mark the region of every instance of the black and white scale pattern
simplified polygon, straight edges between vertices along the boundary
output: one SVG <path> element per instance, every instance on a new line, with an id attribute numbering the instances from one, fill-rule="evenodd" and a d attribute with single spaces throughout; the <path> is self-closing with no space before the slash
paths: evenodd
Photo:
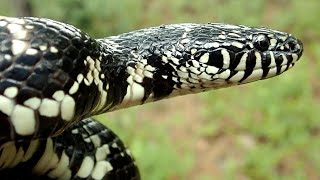
<path id="1" fill-rule="evenodd" d="M 268 29 L 222 24 L 185 24 L 165 25 L 140 30 L 101 39 L 95 39 L 73 26 L 47 19 L 31 18 L 15 18 L 1 17 L 0 23 L 0 179 L 22 179 L 29 177 L 44 179 L 140 179 L 139 171 L 129 151 L 112 131 L 90 118 L 91 116 L 115 110 L 171 97 L 242 84 L 276 76 L 293 67 L 302 54 L 303 50 L 302 43 L 292 35 L 286 33 Z"/>

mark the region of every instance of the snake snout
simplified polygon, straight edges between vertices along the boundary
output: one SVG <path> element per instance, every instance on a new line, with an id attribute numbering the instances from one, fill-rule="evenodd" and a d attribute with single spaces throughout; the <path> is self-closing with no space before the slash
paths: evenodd
<path id="1" fill-rule="evenodd" d="M 279 44 L 279 47 L 278 45 L 277 50 L 284 51 L 290 53 L 297 54 L 299 58 L 300 56 L 301 58 L 301 56 L 303 52 L 303 45 L 301 41 L 301 40 L 298 39 L 292 36 L 289 36 L 283 43 Z"/>
<path id="2" fill-rule="evenodd" d="M 301 58 L 301 56 L 303 52 L 303 45 L 301 40 L 297 39 L 293 42 L 289 43 L 289 47 L 290 46 L 292 47 L 291 50 L 293 53 L 297 53 L 299 58 L 300 56 Z"/>

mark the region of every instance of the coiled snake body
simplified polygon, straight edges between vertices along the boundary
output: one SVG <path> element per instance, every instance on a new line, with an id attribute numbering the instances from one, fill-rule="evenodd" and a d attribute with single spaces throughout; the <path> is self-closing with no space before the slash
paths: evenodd
<path id="1" fill-rule="evenodd" d="M 119 109 L 181 95 L 247 83 L 276 76 L 291 68 L 302 55 L 303 48 L 301 42 L 290 34 L 268 29 L 222 24 L 184 24 L 166 25 L 144 29 L 101 39 L 94 39 L 85 33 L 70 25 L 48 19 L 32 18 L 13 18 L 3 17 L 0 22 L 0 179 L 23 179 L 27 177 L 46 179 L 140 179 L 139 171 L 130 153 L 116 135 L 104 126 L 90 118 L 91 116 Z"/>

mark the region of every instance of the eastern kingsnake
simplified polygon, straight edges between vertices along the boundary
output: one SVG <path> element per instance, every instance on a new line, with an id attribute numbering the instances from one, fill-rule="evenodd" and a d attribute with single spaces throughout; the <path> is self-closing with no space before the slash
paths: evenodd
<path id="1" fill-rule="evenodd" d="M 303 50 L 302 43 L 290 34 L 264 28 L 252 28 L 239 25 L 215 24 L 185 24 L 165 25 L 140 30 L 101 39 L 94 39 L 73 26 L 47 19 L 33 18 L 16 18 L 2 17 L 0 23 L 0 179 L 25 179 L 29 177 L 45 179 L 140 179 L 139 171 L 130 153 L 116 135 L 101 124 L 89 117 L 99 114 L 119 109 L 181 95 L 247 83 L 276 76 L 293 67 L 302 54 Z"/>

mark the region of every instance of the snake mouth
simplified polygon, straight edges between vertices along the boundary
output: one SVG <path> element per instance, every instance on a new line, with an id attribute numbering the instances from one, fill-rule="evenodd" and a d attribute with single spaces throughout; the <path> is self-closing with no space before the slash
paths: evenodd
<path id="1" fill-rule="evenodd" d="M 290 36 L 282 43 L 280 43 L 275 47 L 263 52 L 258 51 L 254 51 L 248 52 L 243 54 L 237 67 L 233 69 L 223 69 L 221 74 L 219 74 L 219 78 L 225 80 L 230 83 L 236 83 L 240 84 L 254 81 L 262 79 L 265 79 L 279 75 L 284 72 L 292 68 L 302 55 L 303 51 L 303 46 L 301 41 L 291 36 Z M 230 76 L 226 78 L 226 73 L 227 75 L 230 70 Z"/>
<path id="2" fill-rule="evenodd" d="M 188 89 L 192 91 L 197 88 L 202 87 L 197 91 L 202 91 L 232 86 L 238 84 L 238 85 L 269 78 L 279 75 L 288 70 L 292 68 L 302 55 L 302 49 L 297 51 L 297 53 L 276 51 L 268 51 L 260 53 L 261 52 L 256 51 L 242 55 L 242 59 L 236 68 L 232 69 L 232 67 L 226 68 L 218 68 L 214 66 L 208 66 L 200 73 L 196 76 L 194 73 L 190 73 L 190 77 L 186 77 L 184 73 L 178 73 L 178 77 L 182 80 L 182 89 Z"/>
<path id="3" fill-rule="evenodd" d="M 258 80 L 265 79 L 279 75 L 293 67 L 297 61 L 298 61 L 301 56 L 301 54 L 291 53 L 286 53 L 274 51 L 268 51 L 261 54 L 261 60 L 258 58 L 255 59 L 255 65 L 250 67 L 248 65 L 246 68 L 240 69 L 231 70 L 227 69 L 222 72 L 224 73 L 219 74 L 219 79 L 223 79 L 229 83 L 234 84 L 234 83 L 239 84 L 247 83 L 250 82 Z M 228 71 L 230 71 L 230 76 L 226 78 L 227 77 L 222 75 L 225 73 L 228 74 Z M 246 61 L 250 61 L 249 59 Z"/>
<path id="4" fill-rule="evenodd" d="M 278 51 L 269 51 L 261 53 L 259 52 L 251 52 L 244 54 L 241 58 L 240 62 L 234 70 L 232 67 L 228 68 L 221 68 L 212 78 L 213 80 L 218 79 L 226 81 L 230 83 L 243 83 L 272 77 L 280 74 L 284 72 L 293 67 L 296 62 L 298 61 L 302 54 L 302 50 L 300 50 L 299 53 L 286 53 Z"/>

